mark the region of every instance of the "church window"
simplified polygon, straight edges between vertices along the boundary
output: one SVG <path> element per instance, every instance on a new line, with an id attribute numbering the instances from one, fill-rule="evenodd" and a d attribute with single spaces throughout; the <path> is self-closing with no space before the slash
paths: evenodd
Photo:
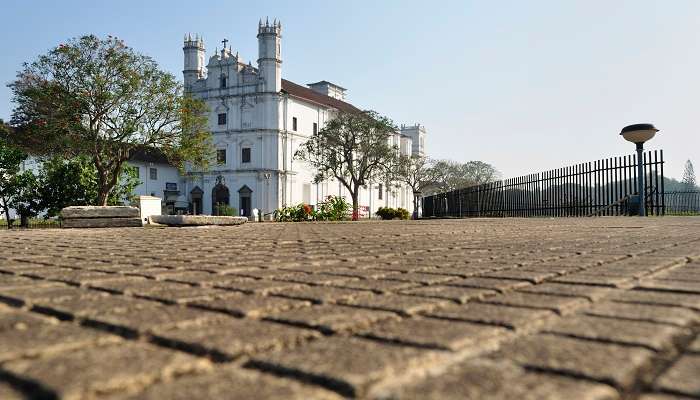
<path id="1" fill-rule="evenodd" d="M 383 186 L 384 185 L 380 184 L 378 186 L 378 199 L 381 200 L 383 199 Z"/>
<path id="2" fill-rule="evenodd" d="M 318 131 L 318 127 L 317 123 L 313 123 L 313 135 L 317 135 Z"/>
<path id="3" fill-rule="evenodd" d="M 150 168 L 149 171 L 149 176 L 151 180 L 157 180 L 158 178 L 158 173 L 157 168 Z"/>
<path id="4" fill-rule="evenodd" d="M 220 164 L 226 164 L 226 149 L 217 149 L 216 155 L 217 157 L 217 163 Z"/>
<path id="5" fill-rule="evenodd" d="M 224 75 L 222 75 L 220 79 L 220 87 L 222 88 L 226 88 L 227 86 L 227 77 Z"/>
<path id="6" fill-rule="evenodd" d="M 293 131 L 297 131 L 297 119 L 298 118 L 294 117 L 292 119 L 292 129 Z"/>
<path id="7" fill-rule="evenodd" d="M 219 113 L 218 116 L 218 125 L 226 125 L 227 121 L 227 114 L 225 113 Z"/>
<path id="8" fill-rule="evenodd" d="M 251 149 L 247 147 L 246 148 L 242 148 L 241 161 L 243 163 L 250 163 L 251 161 Z"/>

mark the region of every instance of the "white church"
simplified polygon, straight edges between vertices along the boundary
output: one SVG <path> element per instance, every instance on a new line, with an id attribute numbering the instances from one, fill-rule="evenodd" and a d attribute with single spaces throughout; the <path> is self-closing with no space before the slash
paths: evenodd
<path id="1" fill-rule="evenodd" d="M 185 91 L 205 101 L 209 108 L 209 122 L 216 151 L 216 161 L 207 172 L 188 171 L 183 177 L 164 160 L 157 157 L 138 157 L 130 162 L 139 168 L 139 177 L 142 182 L 136 189 L 137 194 L 154 195 L 162 198 L 166 213 L 216 214 L 216 204 L 226 204 L 237 209 L 240 215 L 249 216 L 254 208 L 266 215 L 283 206 L 304 203 L 314 206 L 330 195 L 342 195 L 350 202 L 349 192 L 335 179 L 314 184 L 314 172 L 308 165 L 293 157 L 299 146 L 320 129 L 338 111 L 358 111 L 356 107 L 346 101 L 346 88 L 324 80 L 304 86 L 282 78 L 282 26 L 280 22 L 260 21 L 258 28 L 258 57 L 255 66 L 223 43 L 223 48 L 207 59 L 203 38 L 187 35 L 184 41 L 184 81 Z M 403 207 L 412 212 L 412 193 L 407 186 L 377 182 L 365 186 L 360 195 L 360 216 L 371 216 L 380 206 Z M 425 154 L 425 126 L 417 125 L 403 126 L 390 139 L 403 155 Z"/>

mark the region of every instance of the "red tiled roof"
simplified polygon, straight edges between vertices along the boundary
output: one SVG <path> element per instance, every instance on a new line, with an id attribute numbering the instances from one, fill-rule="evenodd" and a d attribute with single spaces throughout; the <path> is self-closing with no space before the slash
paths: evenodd
<path id="1" fill-rule="evenodd" d="M 353 113 L 360 112 L 361 110 L 351 104 L 334 98 L 315 91 L 309 88 L 284 79 L 282 79 L 282 91 L 289 93 L 292 96 L 297 97 L 312 102 L 317 103 L 343 111 Z"/>

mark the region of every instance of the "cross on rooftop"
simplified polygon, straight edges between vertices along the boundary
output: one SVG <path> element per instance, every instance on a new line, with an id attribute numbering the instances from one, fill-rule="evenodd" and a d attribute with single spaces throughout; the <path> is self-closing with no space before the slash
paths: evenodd
<path id="1" fill-rule="evenodd" d="M 224 38 L 222 41 L 224 49 L 226 49 L 226 44 L 229 42 L 228 39 Z"/>

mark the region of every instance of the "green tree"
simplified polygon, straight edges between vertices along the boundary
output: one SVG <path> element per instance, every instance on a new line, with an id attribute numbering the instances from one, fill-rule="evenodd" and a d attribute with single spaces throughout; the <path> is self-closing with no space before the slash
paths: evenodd
<path id="1" fill-rule="evenodd" d="M 682 181 L 685 187 L 685 190 L 696 190 L 696 179 L 692 162 L 688 159 L 685 164 L 683 176 Z"/>
<path id="2" fill-rule="evenodd" d="M 423 156 L 399 156 L 396 167 L 393 169 L 395 173 L 394 179 L 407 185 L 412 189 L 413 197 L 413 215 L 414 219 L 418 219 L 418 209 L 419 201 L 423 191 L 434 185 L 437 179 L 437 171 L 433 166 L 434 163 L 427 157 Z"/>
<path id="3" fill-rule="evenodd" d="M 10 132 L 10 128 L 0 118 L 0 208 L 6 219 L 9 227 L 12 223 L 10 217 L 10 209 L 13 209 L 12 203 L 16 196 L 18 190 L 18 186 L 21 182 L 21 163 L 29 157 L 25 152 L 11 145 L 7 142 L 7 138 Z"/>
<path id="4" fill-rule="evenodd" d="M 329 178 L 336 178 L 350 193 L 352 198 L 353 220 L 358 220 L 358 200 L 360 188 L 370 181 L 381 178 L 386 175 L 389 166 L 398 150 L 389 145 L 389 138 L 397 130 L 392 121 L 372 111 L 364 111 L 356 113 L 339 112 L 323 129 L 300 146 L 294 157 L 309 163 L 317 172 L 316 181 L 320 182 Z"/>
<path id="5" fill-rule="evenodd" d="M 432 167 L 435 181 L 430 188 L 430 192 L 445 192 L 457 189 L 491 182 L 499 178 L 499 173 L 493 166 L 487 163 L 479 161 L 470 161 L 466 163 L 460 163 L 448 160 L 440 160 L 435 162 Z"/>
<path id="6" fill-rule="evenodd" d="M 60 157 L 55 157 L 45 161 L 40 172 L 40 184 L 39 195 L 42 205 L 46 210 L 47 216 L 57 216 L 61 209 L 68 206 L 74 206 L 96 204 L 98 200 L 98 175 L 94 165 L 89 157 L 80 156 L 70 159 L 64 159 Z M 140 184 L 134 168 L 125 164 L 114 189 L 110 192 L 107 205 L 118 205 L 131 202 L 134 188 Z"/>
<path id="7" fill-rule="evenodd" d="M 141 147 L 156 147 L 166 155 L 171 163 L 182 168 L 187 161 L 194 167 L 205 168 L 212 156 L 211 136 L 207 129 L 204 102 L 184 95 L 182 87 L 172 74 L 160 70 L 156 62 L 126 46 L 123 41 L 111 36 L 104 40 L 92 35 L 70 40 L 67 44 L 62 44 L 27 64 L 10 86 L 16 106 L 13 112 L 12 123 L 19 128 L 13 138 L 14 142 L 25 147 L 33 154 L 66 157 L 89 156 L 97 173 L 97 205 L 106 205 L 123 171 L 123 166 L 134 149 Z"/>

